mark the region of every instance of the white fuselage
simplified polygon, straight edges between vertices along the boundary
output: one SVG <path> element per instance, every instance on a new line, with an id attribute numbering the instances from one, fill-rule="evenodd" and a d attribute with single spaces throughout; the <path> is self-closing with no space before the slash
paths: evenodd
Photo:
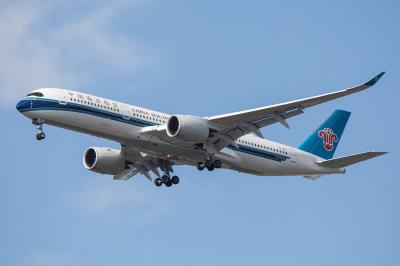
<path id="1" fill-rule="evenodd" d="M 204 150 L 164 141 L 156 137 L 141 133 L 143 127 L 166 124 L 170 115 L 115 101 L 74 91 L 48 88 L 36 90 L 42 93 L 44 97 L 27 96 L 17 104 L 17 109 L 30 119 L 43 121 L 44 123 L 96 136 L 112 140 L 133 147 L 138 151 L 165 159 L 172 158 L 179 163 L 193 165 L 206 158 L 207 154 Z M 235 140 L 239 147 L 229 146 L 213 155 L 222 161 L 224 168 L 257 175 L 273 176 L 294 175 L 312 176 L 333 173 L 342 173 L 344 169 L 333 169 L 322 167 L 314 162 L 324 160 L 304 151 L 249 134 Z"/>

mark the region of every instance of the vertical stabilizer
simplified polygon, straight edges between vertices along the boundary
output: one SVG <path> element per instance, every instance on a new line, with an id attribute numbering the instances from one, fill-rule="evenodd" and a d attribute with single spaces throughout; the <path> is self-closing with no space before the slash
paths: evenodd
<path id="1" fill-rule="evenodd" d="M 320 157 L 328 160 L 332 158 L 336 149 L 338 145 L 343 132 L 351 113 L 347 111 L 341 110 L 336 110 L 326 121 L 311 134 L 299 148 L 299 149 L 310 153 Z"/>

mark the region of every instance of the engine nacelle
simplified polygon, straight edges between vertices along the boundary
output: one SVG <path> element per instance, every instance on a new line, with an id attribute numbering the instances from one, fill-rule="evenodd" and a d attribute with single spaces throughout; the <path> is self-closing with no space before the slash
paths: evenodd
<path id="1" fill-rule="evenodd" d="M 174 115 L 169 118 L 167 124 L 167 132 L 168 136 L 180 139 L 186 141 L 197 143 L 202 143 L 208 138 L 210 130 L 208 124 L 208 120 L 203 118 L 186 115 Z"/>
<path id="2" fill-rule="evenodd" d="M 93 147 L 89 147 L 85 152 L 83 158 L 83 163 L 85 168 L 92 171 L 103 174 L 115 175 L 120 173 L 125 170 L 126 163 L 125 159 L 121 155 L 121 151 L 109 148 Z"/>

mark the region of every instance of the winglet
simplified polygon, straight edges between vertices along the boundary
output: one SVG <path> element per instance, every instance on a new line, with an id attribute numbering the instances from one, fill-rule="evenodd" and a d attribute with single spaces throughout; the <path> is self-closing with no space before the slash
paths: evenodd
<path id="1" fill-rule="evenodd" d="M 386 72 L 381 72 L 381 73 L 377 75 L 373 78 L 364 84 L 365 85 L 369 87 L 375 85 L 378 81 L 385 73 Z"/>

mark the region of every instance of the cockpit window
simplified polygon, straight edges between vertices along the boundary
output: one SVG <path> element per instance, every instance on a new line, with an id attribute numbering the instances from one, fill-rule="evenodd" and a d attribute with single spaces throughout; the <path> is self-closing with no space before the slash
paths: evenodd
<path id="1" fill-rule="evenodd" d="M 44 96 L 43 93 L 39 92 L 34 92 L 30 93 L 26 96 L 30 96 L 43 97 Z"/>

